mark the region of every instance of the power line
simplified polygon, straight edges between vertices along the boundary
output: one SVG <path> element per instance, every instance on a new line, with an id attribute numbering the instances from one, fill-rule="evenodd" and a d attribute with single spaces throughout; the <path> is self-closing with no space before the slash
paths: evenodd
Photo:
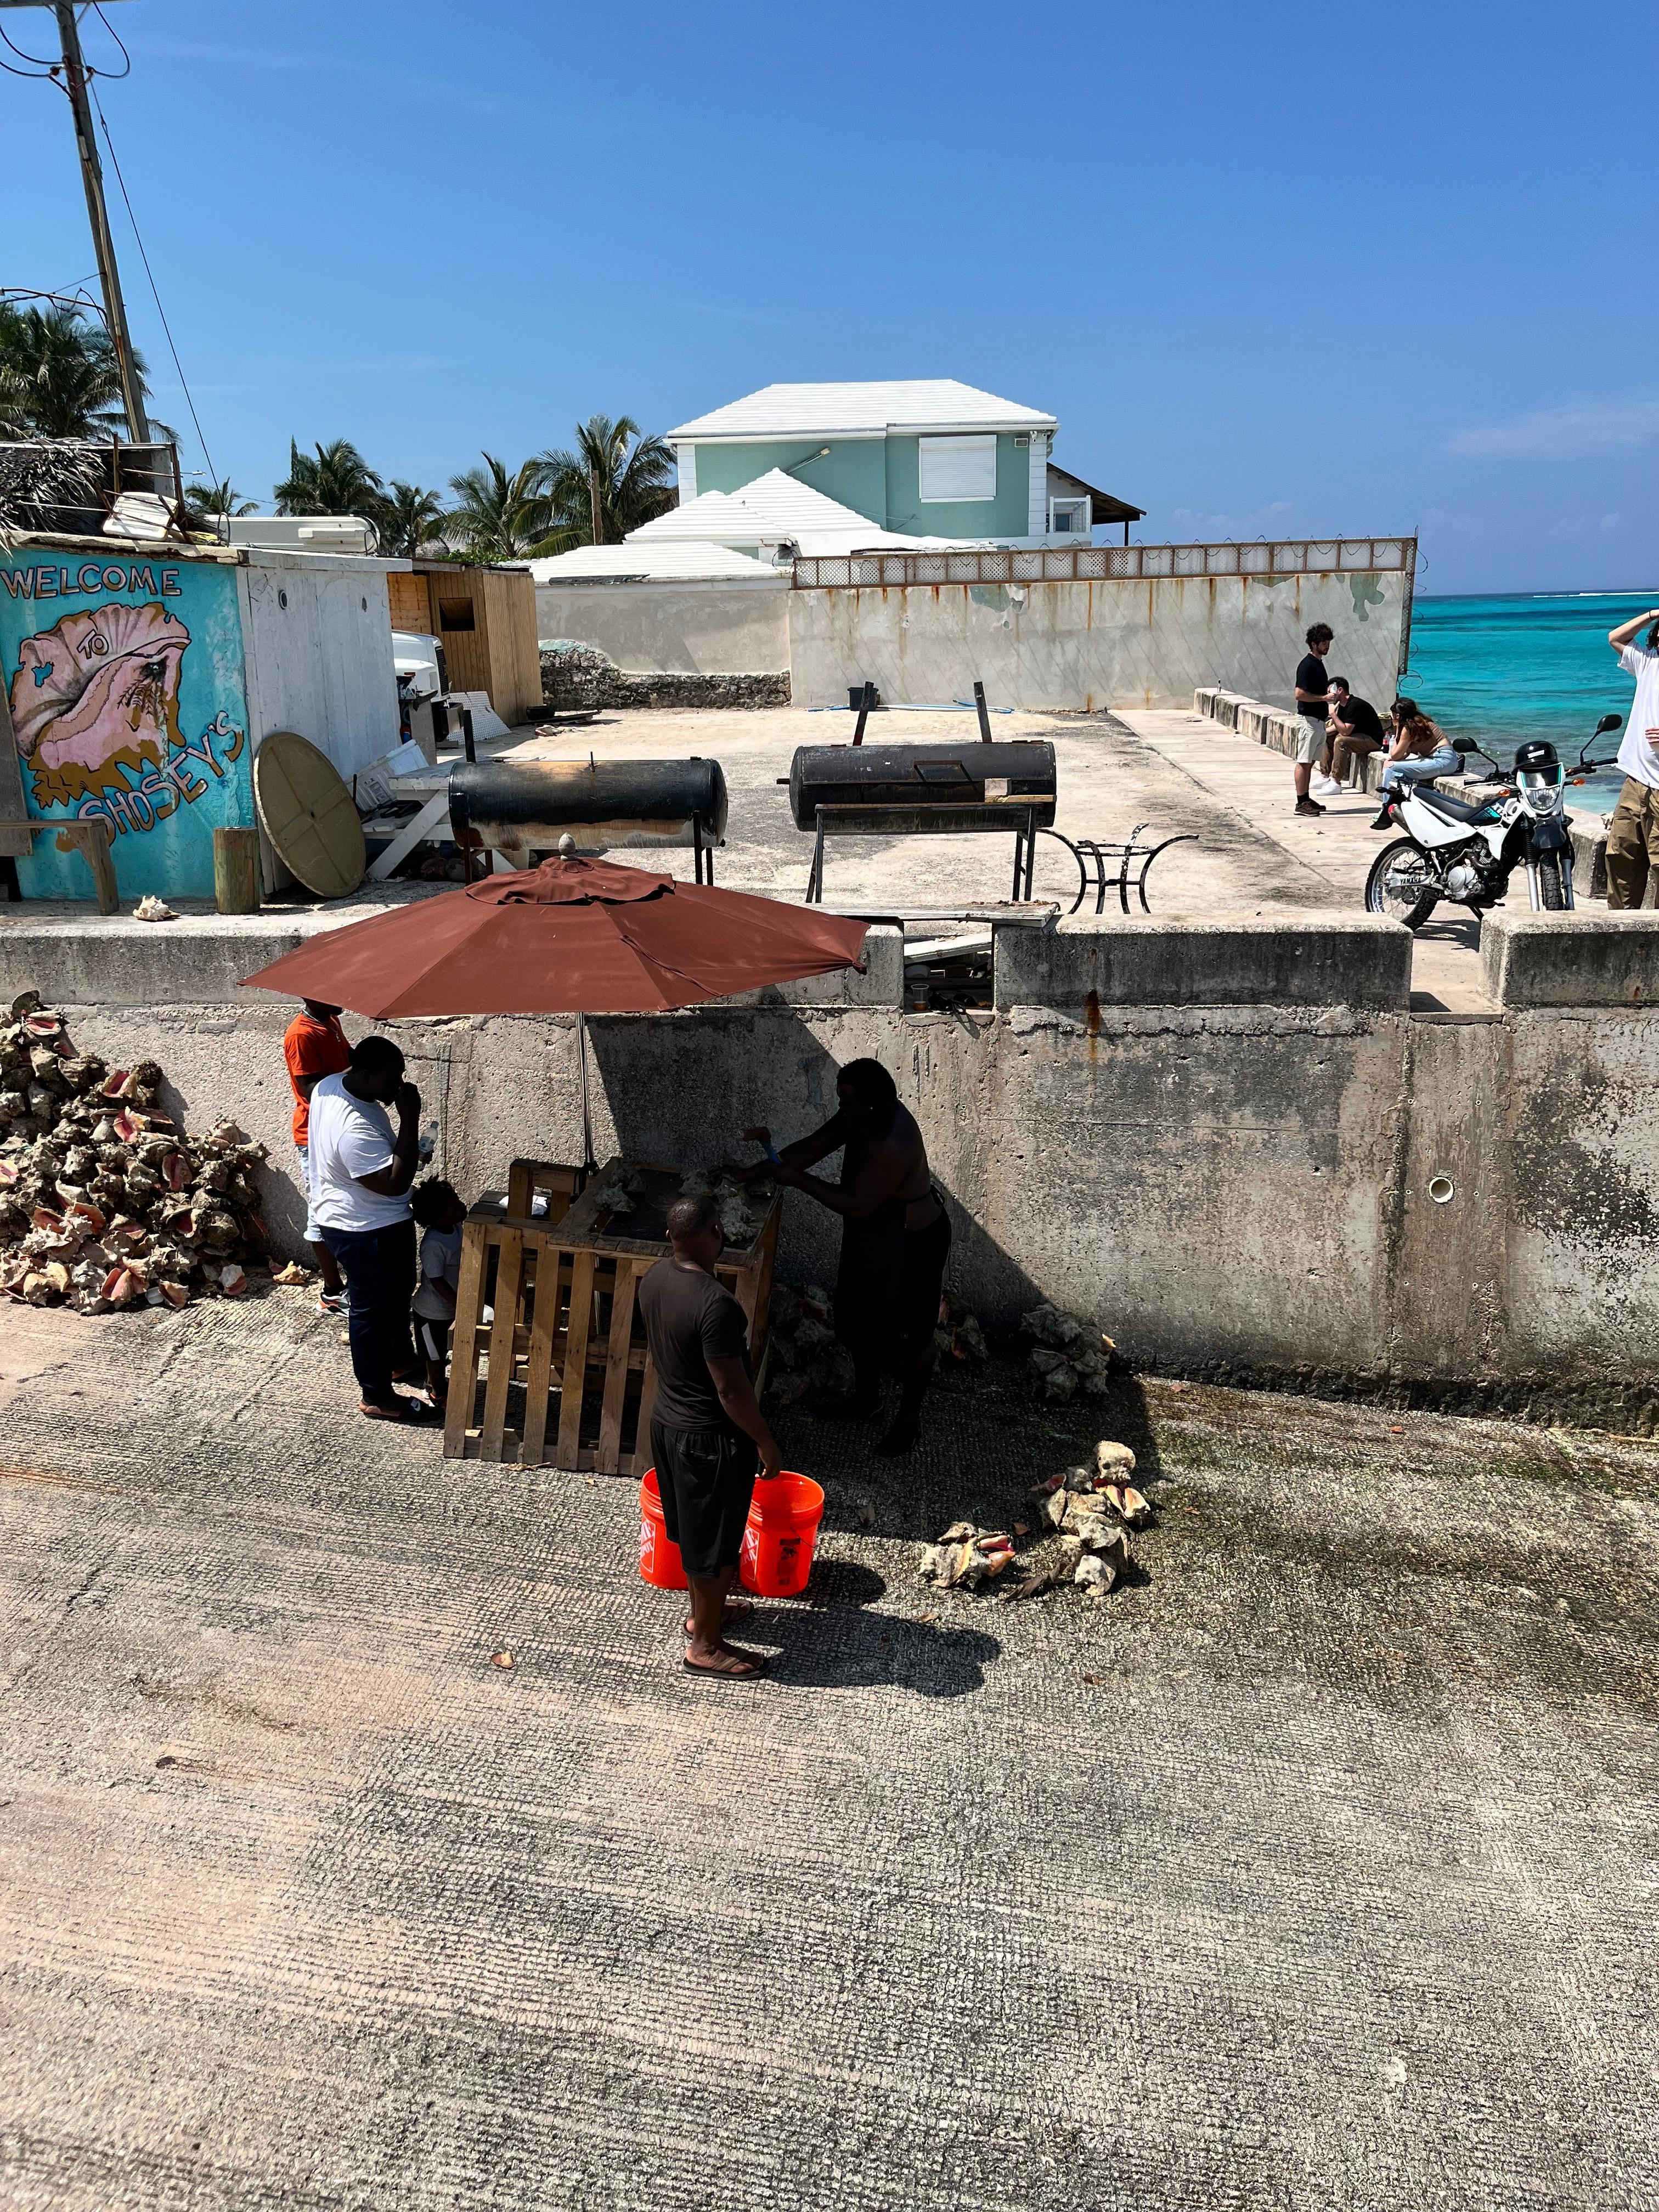
<path id="1" fill-rule="evenodd" d="M 186 401 L 211 481 L 217 482 L 217 476 L 161 299 L 106 121 L 94 90 L 90 94 L 149 286 L 152 296 Z"/>
<path id="2" fill-rule="evenodd" d="M 130 55 L 120 37 L 107 17 L 99 0 L 94 0 L 94 9 L 104 27 L 122 52 L 125 66 L 123 71 L 114 76 L 105 71 L 95 72 L 111 82 L 118 82 L 131 74 L 131 63 Z"/>
<path id="3" fill-rule="evenodd" d="M 0 39 L 20 60 L 34 64 L 31 70 L 17 69 L 0 59 L 0 68 L 21 78 L 57 82 L 59 64 L 55 65 L 40 58 L 28 55 L 11 40 L 3 28 L 0 26 Z"/>

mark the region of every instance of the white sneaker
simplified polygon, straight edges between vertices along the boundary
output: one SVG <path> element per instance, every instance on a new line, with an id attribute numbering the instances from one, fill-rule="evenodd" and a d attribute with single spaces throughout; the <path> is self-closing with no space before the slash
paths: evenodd
<path id="1" fill-rule="evenodd" d="M 1316 774 L 1310 781 L 1310 788 L 1314 793 L 1322 799 L 1342 796 L 1346 787 L 1334 778 Z"/>

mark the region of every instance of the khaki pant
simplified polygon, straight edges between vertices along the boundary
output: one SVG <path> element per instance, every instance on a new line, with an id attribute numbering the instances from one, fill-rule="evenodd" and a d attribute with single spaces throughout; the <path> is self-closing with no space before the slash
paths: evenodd
<path id="1" fill-rule="evenodd" d="M 1361 763 L 1367 757 L 1382 749 L 1380 741 L 1360 734 L 1347 735 L 1338 733 L 1333 747 L 1332 775 L 1338 781 L 1343 781 L 1349 763 Z"/>
<path id="2" fill-rule="evenodd" d="M 1606 852 L 1608 910 L 1635 910 L 1644 906 L 1650 866 L 1659 866 L 1659 792 L 1632 776 L 1626 779 L 1609 825 Z"/>

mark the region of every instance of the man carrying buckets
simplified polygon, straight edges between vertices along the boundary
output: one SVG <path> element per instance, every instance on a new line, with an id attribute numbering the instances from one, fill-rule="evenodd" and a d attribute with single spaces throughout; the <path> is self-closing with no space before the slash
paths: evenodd
<path id="1" fill-rule="evenodd" d="M 745 1600 L 729 1602 L 757 1475 L 769 1481 L 781 1473 L 781 1454 L 757 1400 L 748 1367 L 746 1322 L 741 1308 L 713 1273 L 725 1243 L 714 1206 L 708 1197 L 681 1197 L 670 1206 L 665 1221 L 672 1255 L 653 1266 L 640 1285 L 639 1307 L 658 1381 L 649 1436 L 667 1536 L 679 1547 L 692 1602 L 684 1664 L 688 1671 L 728 1680 L 754 1679 L 766 1669 L 764 1657 L 726 1644 L 723 1630 L 750 1610 Z"/>

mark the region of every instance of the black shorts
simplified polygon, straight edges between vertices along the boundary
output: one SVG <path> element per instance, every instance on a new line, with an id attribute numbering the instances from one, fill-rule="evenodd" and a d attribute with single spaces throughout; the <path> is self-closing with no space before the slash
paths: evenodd
<path id="1" fill-rule="evenodd" d="M 442 1365 L 446 1361 L 452 1324 L 447 1321 L 416 1314 L 413 1317 L 415 1331 L 420 1350 L 424 1358 L 434 1364 Z"/>
<path id="2" fill-rule="evenodd" d="M 667 1537 L 678 1547 L 687 1575 L 701 1578 L 713 1577 L 738 1563 L 758 1464 L 758 1455 L 753 1441 L 740 1432 L 724 1430 L 684 1431 L 666 1428 L 653 1419 L 650 1425 L 650 1439 Z"/>

